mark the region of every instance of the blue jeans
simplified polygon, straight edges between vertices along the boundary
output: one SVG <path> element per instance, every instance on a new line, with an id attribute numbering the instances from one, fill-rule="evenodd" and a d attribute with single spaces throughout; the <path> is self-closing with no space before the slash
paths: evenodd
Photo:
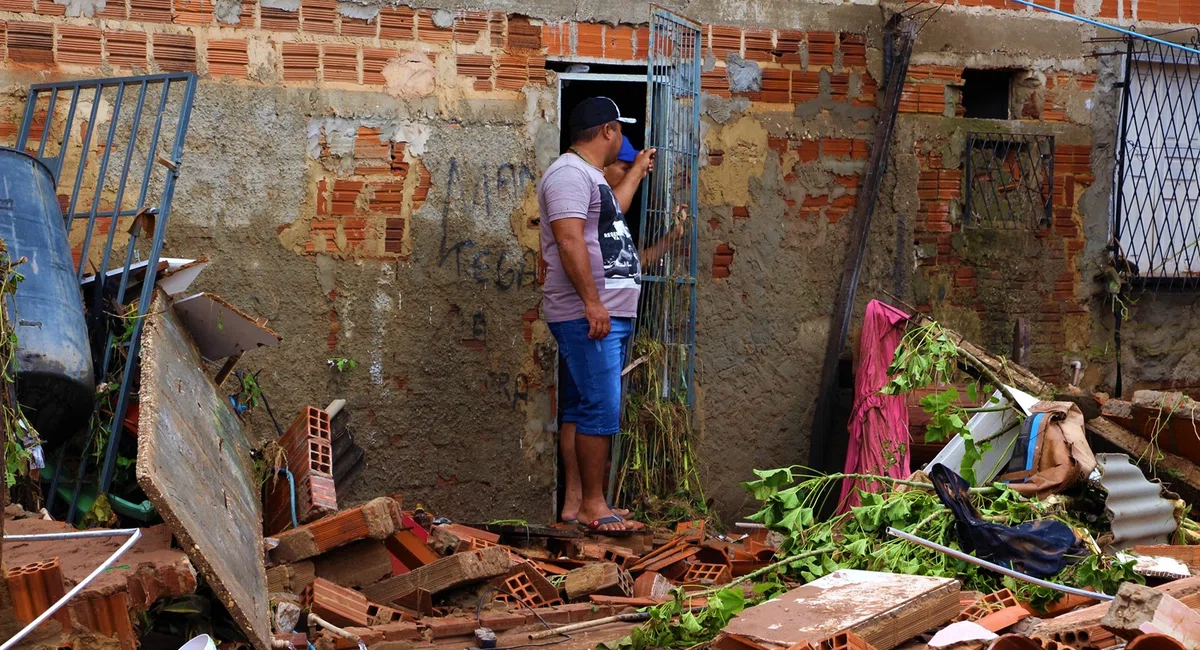
<path id="1" fill-rule="evenodd" d="M 588 337 L 590 327 L 586 318 L 547 324 L 558 344 L 560 358 L 567 371 L 560 378 L 559 398 L 563 408 L 563 423 L 575 423 L 577 434 L 608 436 L 619 433 L 621 410 L 621 376 L 633 328 L 632 318 L 611 318 L 611 330 L 604 339 L 595 340 Z"/>

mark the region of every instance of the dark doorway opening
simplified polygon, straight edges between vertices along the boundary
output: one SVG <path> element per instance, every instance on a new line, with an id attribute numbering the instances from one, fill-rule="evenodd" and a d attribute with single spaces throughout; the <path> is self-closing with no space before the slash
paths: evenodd
<path id="1" fill-rule="evenodd" d="M 590 97 L 603 96 L 611 99 L 617 104 L 622 116 L 637 119 L 637 124 L 623 125 L 623 132 L 635 149 L 642 150 L 645 140 L 645 124 L 647 92 L 645 67 L 612 66 L 588 66 L 588 73 L 575 73 L 568 70 L 569 65 L 564 62 L 553 62 L 547 65 L 560 73 L 559 117 L 560 133 L 560 154 L 570 148 L 570 134 L 567 126 L 571 112 L 581 101 Z M 636 244 L 640 247 L 640 229 L 642 206 L 642 192 L 639 188 L 625 217 Z M 555 518 L 562 510 L 565 494 L 565 478 L 564 465 L 560 457 L 558 468 L 558 485 Z M 557 362 L 560 387 L 567 370 L 560 355 Z M 562 423 L 562 399 L 557 399 L 557 416 L 560 432 Z"/>
<path id="2" fill-rule="evenodd" d="M 570 145 L 570 134 L 567 125 L 571 112 L 578 103 L 590 97 L 601 96 L 610 98 L 617 104 L 622 116 L 636 119 L 638 123 L 622 125 L 624 134 L 636 150 L 643 149 L 645 138 L 646 82 L 604 80 L 605 75 L 597 75 L 600 79 L 563 79 L 561 83 L 560 106 L 560 152 L 566 152 Z M 642 206 L 642 193 L 639 188 L 625 216 L 636 243 L 640 246 L 640 225 Z"/>

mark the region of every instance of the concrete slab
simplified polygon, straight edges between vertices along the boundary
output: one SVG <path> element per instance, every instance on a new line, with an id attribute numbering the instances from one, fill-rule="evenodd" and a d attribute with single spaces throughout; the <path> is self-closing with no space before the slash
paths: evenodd
<path id="1" fill-rule="evenodd" d="M 261 507 L 247 440 L 239 420 L 202 368 L 201 354 L 160 290 L 150 308 L 143 337 L 137 480 L 189 556 L 257 650 L 270 648 L 270 626 L 261 527 Z"/>

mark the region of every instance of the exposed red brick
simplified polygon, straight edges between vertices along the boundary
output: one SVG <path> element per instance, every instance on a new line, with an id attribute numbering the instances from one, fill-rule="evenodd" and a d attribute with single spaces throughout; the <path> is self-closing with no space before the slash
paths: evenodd
<path id="1" fill-rule="evenodd" d="M 745 58 L 749 60 L 762 61 L 770 61 L 774 59 L 774 50 L 773 35 L 772 30 L 756 29 L 748 29 L 744 31 L 744 37 Z"/>
<path id="2" fill-rule="evenodd" d="M 576 55 L 581 57 L 604 58 L 604 25 L 595 23 L 581 23 L 576 25 L 576 31 L 577 37 L 575 41 Z"/>
<path id="3" fill-rule="evenodd" d="M 727 54 L 731 52 L 740 54 L 741 50 L 741 41 L 742 33 L 738 28 L 722 26 L 711 26 L 711 50 L 714 56 L 719 60 L 724 61 Z"/>
<path id="4" fill-rule="evenodd" d="M 828 76 L 830 84 L 831 94 L 831 99 L 835 102 L 844 102 L 848 99 L 850 76 L 848 73 L 830 73 Z"/>
<path id="5" fill-rule="evenodd" d="M 386 81 L 382 73 L 388 61 L 396 56 L 395 50 L 365 47 L 362 49 L 363 63 L 363 83 L 370 85 L 383 85 Z"/>
<path id="6" fill-rule="evenodd" d="M 417 38 L 421 41 L 433 43 L 446 43 L 451 42 L 454 38 L 454 32 L 453 28 L 447 29 L 443 29 L 435 25 L 432 18 L 433 11 L 429 10 L 419 10 L 416 15 Z"/>
<path id="7" fill-rule="evenodd" d="M 488 14 L 488 26 L 489 40 L 492 47 L 498 49 L 504 49 L 506 45 L 506 29 L 507 15 L 502 11 L 490 11 Z M 538 34 L 540 40 L 540 29 L 538 29 Z"/>
<path id="8" fill-rule="evenodd" d="M 798 156 L 799 162 L 809 162 L 816 161 L 819 157 L 819 141 L 810 139 L 800 141 L 796 149 Z"/>
<path id="9" fill-rule="evenodd" d="M 141 22 L 154 22 L 167 23 L 171 22 L 171 0 L 130 0 L 130 12 L 129 16 L 130 20 Z"/>
<path id="10" fill-rule="evenodd" d="M 491 75 L 492 57 L 487 55 L 467 54 L 459 54 L 456 60 L 456 73 L 460 76 L 466 76 L 478 79 L 489 79 Z"/>
<path id="11" fill-rule="evenodd" d="M 60 25 L 58 29 L 58 61 L 62 63 L 92 66 L 97 66 L 102 64 L 101 30 L 93 27 L 83 27 L 68 25 Z"/>
<path id="12" fill-rule="evenodd" d="M 108 61 L 112 65 L 120 67 L 133 67 L 144 68 L 147 64 L 147 42 L 145 33 L 117 31 L 117 32 L 104 32 L 104 38 Z"/>
<path id="13" fill-rule="evenodd" d="M 790 91 L 791 71 L 783 69 L 763 69 L 762 74 L 760 100 L 764 102 L 775 103 L 789 103 L 791 99 Z"/>
<path id="14" fill-rule="evenodd" d="M 837 34 L 825 32 L 810 32 L 807 37 L 808 63 L 809 67 L 828 67 L 833 65 L 837 39 Z"/>
<path id="15" fill-rule="evenodd" d="M 355 214 L 359 194 L 365 184 L 361 181 L 338 179 L 333 182 L 332 191 L 331 214 L 337 216 Z"/>
<path id="16" fill-rule="evenodd" d="M 376 36 L 379 29 L 379 14 L 369 19 L 352 18 L 344 15 L 340 17 L 340 26 L 339 30 L 340 34 L 347 36 L 354 36 L 372 38 Z"/>
<path id="17" fill-rule="evenodd" d="M 842 55 L 842 64 L 844 68 L 853 67 L 865 67 L 867 63 L 866 56 L 866 38 L 862 35 L 856 34 L 842 33 L 840 36 L 840 48 Z"/>
<path id="18" fill-rule="evenodd" d="M 403 199 L 405 184 L 401 181 L 373 185 L 373 194 L 369 202 L 369 209 L 373 212 L 400 215 Z"/>
<path id="19" fill-rule="evenodd" d="M 66 593 L 66 588 L 59 559 L 55 558 L 10 569 L 7 575 L 7 583 L 15 613 L 20 622 L 29 623 L 46 610 Z M 60 610 L 54 617 L 64 628 L 69 630 L 71 625 L 69 614 L 66 610 Z M 48 623 L 43 623 L 43 628 L 48 627 Z"/>
<path id="20" fill-rule="evenodd" d="M 609 59 L 632 60 L 635 54 L 634 39 L 634 28 L 627 26 L 619 26 L 617 27 L 608 27 L 605 31 L 605 37 L 604 56 Z"/>
<path id="21" fill-rule="evenodd" d="M 33 0 L 0 0 L 0 11 L 19 13 L 31 13 L 34 11 Z"/>
<path id="22" fill-rule="evenodd" d="M 401 218 L 387 218 L 385 224 L 385 252 L 398 254 L 403 252 L 403 238 L 405 227 L 405 219 Z"/>
<path id="23" fill-rule="evenodd" d="M 531 24 L 530 20 L 523 16 L 510 16 L 507 21 L 507 47 L 511 50 L 540 50 L 542 46 L 542 33 L 543 27 Z"/>
<path id="24" fill-rule="evenodd" d="M 414 212 L 422 206 L 428 195 L 428 193 L 432 188 L 432 178 L 430 173 L 426 167 L 418 161 L 417 163 L 418 175 L 418 184 L 413 194 L 413 202 L 412 209 Z"/>
<path id="25" fill-rule="evenodd" d="M 791 101 L 794 103 L 801 103 L 817 99 L 820 95 L 821 88 L 820 81 L 820 74 L 817 72 L 805 71 L 796 70 L 798 71 L 791 71 Z"/>
<path id="26" fill-rule="evenodd" d="M 48 23 L 9 22 L 7 26 L 7 42 L 9 59 L 19 63 L 52 64 L 54 59 L 53 50 L 53 25 Z"/>
<path id="27" fill-rule="evenodd" d="M 517 55 L 504 54 L 499 57 L 497 64 L 495 88 L 503 90 L 521 90 L 529 80 L 528 57 Z"/>
<path id="28" fill-rule="evenodd" d="M 282 47 L 284 76 L 284 81 L 316 81 L 318 77 L 318 70 L 320 66 L 318 45 L 310 43 L 284 43 Z"/>
<path id="29" fill-rule="evenodd" d="M 797 65 L 801 62 L 800 53 L 800 43 L 804 41 L 805 37 L 804 32 L 793 30 L 780 30 L 777 36 L 775 48 L 773 52 L 776 61 L 781 64 L 788 65 Z"/>
<path id="30" fill-rule="evenodd" d="M 714 266 L 712 272 L 712 277 L 715 279 L 728 278 L 731 274 L 730 267 L 726 266 Z"/>
<path id="31" fill-rule="evenodd" d="M 211 25 L 215 21 L 213 0 L 173 0 L 174 10 L 173 22 L 178 24 L 195 25 Z"/>
<path id="32" fill-rule="evenodd" d="M 80 595 L 71 602 L 70 607 L 76 621 L 85 628 L 104 636 L 118 638 L 123 650 L 134 650 L 137 646 L 139 637 L 133 629 L 126 592 L 122 590 L 106 596 L 94 596 Z"/>
<path id="33" fill-rule="evenodd" d="M 536 55 L 528 57 L 527 66 L 527 72 L 530 84 L 543 85 L 547 84 L 546 73 L 546 57 Z"/>
<path id="34" fill-rule="evenodd" d="M 51 16 L 65 16 L 66 10 L 66 5 L 53 2 L 53 0 L 41 0 L 37 3 L 36 12 L 38 15 Z"/>
<path id="35" fill-rule="evenodd" d="M 866 107 L 873 107 L 877 105 L 878 97 L 878 86 L 874 79 L 867 77 L 863 77 L 861 84 L 861 94 L 852 100 L 853 106 Z"/>
<path id="36" fill-rule="evenodd" d="M 304 32 L 322 34 L 335 34 L 337 30 L 337 0 L 302 0 L 300 11 L 301 28 Z"/>
<path id="37" fill-rule="evenodd" d="M 225 39 L 207 41 L 207 62 L 209 74 L 213 76 L 226 76 L 238 78 L 246 78 L 248 73 L 247 41 L 235 39 Z"/>
<path id="38" fill-rule="evenodd" d="M 483 32 L 488 29 L 488 14 L 480 11 L 464 11 L 456 15 L 453 28 L 455 41 L 461 43 L 475 43 Z"/>
<path id="39" fill-rule="evenodd" d="M 570 25 L 567 23 L 545 23 L 542 27 L 542 41 L 545 45 L 547 49 L 547 55 L 554 56 L 563 56 L 570 55 Z"/>
<path id="40" fill-rule="evenodd" d="M 635 29 L 634 40 L 635 49 L 634 56 L 634 60 L 646 60 L 648 57 L 648 51 L 650 38 L 648 27 L 640 27 Z M 703 42 L 703 34 L 701 38 Z"/>
<path id="41" fill-rule="evenodd" d="M 728 80 L 725 69 L 719 68 L 710 72 L 702 72 L 701 77 L 701 88 L 703 92 L 713 95 L 719 96 L 727 99 L 731 97 Z"/>
<path id="42" fill-rule="evenodd" d="M 402 6 L 398 7 L 384 6 L 379 13 L 380 33 L 380 39 L 411 41 L 415 39 L 415 15 L 412 9 Z"/>
<path id="43" fill-rule="evenodd" d="M 317 578 L 304 592 L 302 601 L 308 610 L 336 626 L 359 626 L 364 627 L 370 624 L 367 598 L 357 591 L 339 586 L 322 578 Z"/>
<path id="44" fill-rule="evenodd" d="M 261 17 L 261 26 L 263 29 L 276 31 L 298 31 L 300 27 L 300 16 L 298 11 L 290 11 L 264 6 L 260 7 Z M 243 13 L 243 22 L 246 17 Z"/>
<path id="45" fill-rule="evenodd" d="M 322 58 L 323 80 L 328 81 L 358 82 L 357 61 L 357 47 L 353 45 L 337 44 L 324 44 L 321 46 L 322 52 Z"/>
<path id="46" fill-rule="evenodd" d="M 159 33 L 154 35 L 152 43 L 154 60 L 162 70 L 170 72 L 193 71 L 197 70 L 195 37 L 190 34 L 171 34 Z"/>

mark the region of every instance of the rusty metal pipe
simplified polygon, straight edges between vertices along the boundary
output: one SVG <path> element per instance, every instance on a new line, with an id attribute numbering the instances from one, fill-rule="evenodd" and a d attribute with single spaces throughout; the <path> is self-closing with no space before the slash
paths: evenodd
<path id="1" fill-rule="evenodd" d="M 6 535 L 2 538 L 7 541 L 43 541 L 97 537 L 129 536 L 128 540 L 87 576 L 71 589 L 61 598 L 0 646 L 0 650 L 9 650 L 16 645 L 26 636 L 51 617 L 68 602 L 82 591 L 95 579 L 112 565 L 116 560 L 133 546 L 141 538 L 141 530 L 137 528 L 129 529 L 96 530 L 30 535 Z"/>

